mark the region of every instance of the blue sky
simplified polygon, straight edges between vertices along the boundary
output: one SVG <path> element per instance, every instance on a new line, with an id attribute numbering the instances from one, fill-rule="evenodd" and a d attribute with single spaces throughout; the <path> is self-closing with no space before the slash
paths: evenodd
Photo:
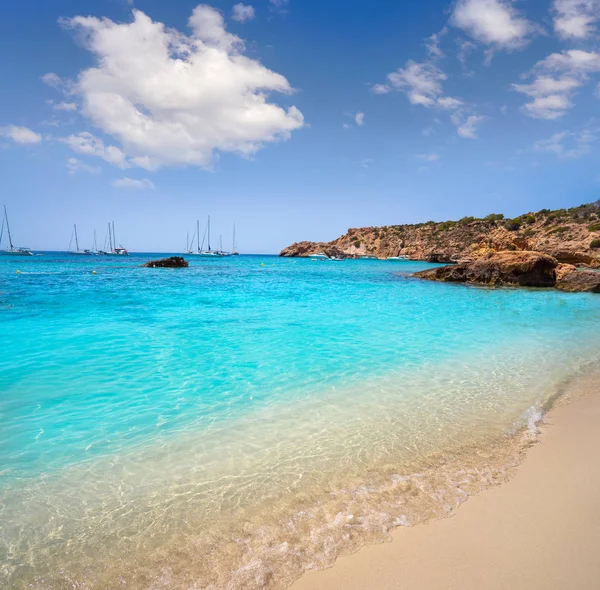
<path id="1" fill-rule="evenodd" d="M 531 210 L 572 206 L 597 199 L 600 187 L 598 167 L 600 54 L 596 24 L 600 19 L 600 0 L 557 0 L 532 2 L 497 0 L 426 1 L 422 2 L 258 0 L 241 3 L 216 1 L 208 6 L 185 0 L 168 3 L 157 0 L 4 1 L 0 23 L 0 74 L 4 82 L 0 100 L 0 182 L 16 242 L 37 249 L 66 249 L 75 221 L 84 247 L 89 245 L 94 227 L 103 237 L 107 221 L 115 220 L 120 241 L 133 251 L 179 251 L 197 219 L 212 215 L 214 235 L 222 233 L 227 247 L 236 222 L 240 251 L 274 253 L 295 240 L 332 240 L 350 227 L 451 219 L 500 211 L 510 216 Z"/>

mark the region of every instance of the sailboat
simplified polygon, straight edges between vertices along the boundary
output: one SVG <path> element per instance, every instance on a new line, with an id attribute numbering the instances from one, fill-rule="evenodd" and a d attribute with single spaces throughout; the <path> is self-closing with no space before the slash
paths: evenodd
<path id="1" fill-rule="evenodd" d="M 7 214 L 6 206 L 4 204 L 4 216 L 0 233 L 0 244 L 1 244 L 3 236 L 5 225 L 7 230 L 9 244 L 9 248 L 5 249 L 0 249 L 0 255 L 25 256 L 32 256 L 33 254 L 29 248 L 23 247 L 15 247 L 12 242 L 12 237 L 10 229 L 9 222 Z"/>
<path id="2" fill-rule="evenodd" d="M 92 251 L 88 249 L 81 250 L 79 247 L 77 229 L 76 224 L 74 224 L 74 229 L 69 246 L 69 251 L 68 249 L 69 254 L 74 255 L 92 255 Z M 73 251 L 71 248 L 73 237 L 74 234 L 76 249 Z"/>
<path id="3" fill-rule="evenodd" d="M 192 241 L 190 243 L 189 236 L 189 231 L 186 236 L 186 247 L 184 251 L 184 254 L 194 254 L 196 253 L 192 250 L 192 246 L 195 236 L 196 231 L 192 237 Z"/>
<path id="4" fill-rule="evenodd" d="M 117 247 L 114 225 L 114 220 L 111 228 L 111 223 L 108 224 L 108 231 L 107 238 L 105 241 L 105 249 L 108 241 L 108 250 L 99 251 L 100 254 L 109 255 L 115 255 L 128 256 L 129 254 L 128 250 L 121 245 Z"/>
<path id="5" fill-rule="evenodd" d="M 212 251 L 210 243 L 210 216 L 208 216 L 207 229 L 204 235 L 208 234 L 208 249 L 206 250 L 203 249 L 204 245 L 204 238 L 202 244 L 202 248 L 198 247 L 198 255 L 209 258 L 217 258 L 230 255 L 227 253 L 225 253 L 220 250 L 218 251 Z"/>
<path id="6" fill-rule="evenodd" d="M 239 253 L 236 248 L 236 227 L 234 223 L 233 227 L 233 231 L 232 250 L 232 255 L 236 256 L 240 254 Z"/>
<path id="7" fill-rule="evenodd" d="M 217 251 L 217 255 L 222 257 L 226 257 L 231 255 L 232 254 L 223 250 L 222 241 L 222 235 L 220 235 L 219 238 L 219 250 Z"/>
<path id="8" fill-rule="evenodd" d="M 200 246 L 199 233 L 200 233 L 199 220 L 197 220 L 197 224 L 192 239 L 187 248 L 186 253 L 192 255 L 201 255 L 202 251 Z M 194 239 L 196 239 L 197 245 L 195 251 L 193 248 Z M 204 245 L 204 239 L 206 236 L 206 231 L 203 239 L 202 246 Z"/>

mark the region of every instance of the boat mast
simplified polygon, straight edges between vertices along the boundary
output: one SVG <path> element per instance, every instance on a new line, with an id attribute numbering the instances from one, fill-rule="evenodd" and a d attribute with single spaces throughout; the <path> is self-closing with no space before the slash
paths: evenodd
<path id="1" fill-rule="evenodd" d="M 232 252 L 235 252 L 236 250 L 236 227 L 234 222 L 233 227 L 233 233 L 232 248 Z"/>
<path id="2" fill-rule="evenodd" d="M 197 226 L 196 230 L 197 236 L 197 252 L 199 253 L 201 252 L 199 236 L 199 220 L 197 220 Z"/>
<path id="3" fill-rule="evenodd" d="M 96 253 L 98 250 L 97 245 L 96 234 L 96 230 L 94 229 L 93 247 L 93 248 Z"/>
<path id="4" fill-rule="evenodd" d="M 76 224 L 74 224 L 74 231 L 76 246 L 76 251 L 79 252 L 78 238 Z"/>
<path id="5" fill-rule="evenodd" d="M 110 221 L 108 224 L 109 242 L 109 249 L 112 253 L 113 249 L 113 241 L 111 227 Z"/>
<path id="6" fill-rule="evenodd" d="M 114 248 L 115 250 L 117 248 L 116 233 L 115 235 L 114 220 L 112 223 L 112 232 L 113 236 Z"/>
<path id="7" fill-rule="evenodd" d="M 210 214 L 208 217 L 208 249 L 209 253 L 211 251 L 210 240 Z"/>
<path id="8" fill-rule="evenodd" d="M 10 229 L 9 222 L 7 214 L 6 205 L 4 205 L 4 211 L 6 223 L 7 230 L 9 239 L 10 248 L 12 251 L 13 247 L 12 238 Z"/>

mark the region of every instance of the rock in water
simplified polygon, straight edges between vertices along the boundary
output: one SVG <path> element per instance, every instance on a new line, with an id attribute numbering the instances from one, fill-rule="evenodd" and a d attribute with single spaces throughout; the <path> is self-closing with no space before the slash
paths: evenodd
<path id="1" fill-rule="evenodd" d="M 527 251 L 502 251 L 471 261 L 462 261 L 455 265 L 440 267 L 415 273 L 414 276 L 425 279 L 449 282 L 458 282 L 497 286 L 554 287 L 556 283 L 556 274 L 557 260 L 548 255 L 537 252 Z"/>
<path id="2" fill-rule="evenodd" d="M 561 290 L 572 292 L 587 292 L 600 293 L 600 272 L 590 271 L 591 270 L 579 271 L 575 270 L 566 274 L 557 280 L 556 287 Z"/>
<path id="3" fill-rule="evenodd" d="M 153 268 L 185 268 L 189 266 L 189 264 L 183 257 L 177 256 L 166 258 L 158 260 L 148 262 L 143 265 L 144 267 Z"/>

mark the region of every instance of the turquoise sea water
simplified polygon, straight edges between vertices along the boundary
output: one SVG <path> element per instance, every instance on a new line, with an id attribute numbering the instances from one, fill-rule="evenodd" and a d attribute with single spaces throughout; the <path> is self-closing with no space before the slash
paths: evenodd
<path id="1" fill-rule="evenodd" d="M 48 253 L 30 258 L 0 258 L 0 587 L 79 588 L 223 588 L 284 587 L 305 568 L 327 566 L 339 553 L 384 536 L 390 528 L 449 513 L 472 489 L 496 479 L 514 458 L 505 444 L 534 422 L 571 379 L 600 360 L 600 296 L 546 291 L 472 288 L 419 281 L 407 275 L 428 265 L 410 262 L 356 261 L 331 262 L 251 256 L 212 260 L 190 258 L 189 269 L 146 269 L 139 266 L 153 255 L 120 258 L 80 257 Z"/>

